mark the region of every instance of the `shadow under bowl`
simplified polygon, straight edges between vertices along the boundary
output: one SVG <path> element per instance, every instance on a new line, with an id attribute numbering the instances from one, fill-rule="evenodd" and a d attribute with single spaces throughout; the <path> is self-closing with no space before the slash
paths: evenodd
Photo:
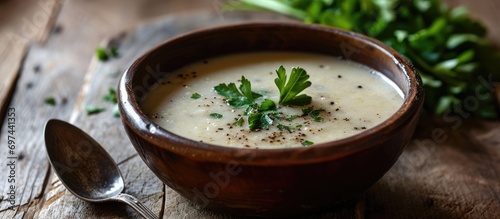
<path id="1" fill-rule="evenodd" d="M 123 75 L 119 84 L 119 107 L 125 129 L 137 152 L 150 169 L 168 186 L 200 206 L 233 214 L 260 216 L 283 216 L 322 210 L 343 201 L 355 198 L 382 177 L 396 161 L 411 138 L 417 124 L 424 97 L 420 78 L 410 63 L 392 49 L 377 40 L 345 30 L 322 26 L 290 22 L 254 22 L 229 25 L 194 31 L 168 40 L 137 59 Z M 140 103 L 165 75 L 182 66 L 211 57 L 252 51 L 298 51 L 324 54 L 357 62 L 383 73 L 402 90 L 405 100 L 399 110 L 382 124 L 351 137 L 307 147 L 272 149 L 247 149 L 216 146 L 181 137 L 158 126 L 140 109 Z"/>

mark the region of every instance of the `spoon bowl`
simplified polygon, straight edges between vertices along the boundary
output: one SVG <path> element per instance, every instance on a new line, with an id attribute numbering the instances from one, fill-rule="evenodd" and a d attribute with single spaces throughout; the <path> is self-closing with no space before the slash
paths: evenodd
<path id="1" fill-rule="evenodd" d="M 122 193 L 124 186 L 124 180 L 118 167 L 110 155 L 102 148 L 100 144 L 82 130 L 66 122 L 60 120 L 52 119 L 47 122 L 45 128 L 45 143 L 48 156 L 50 162 L 61 182 L 72 194 L 83 200 L 91 202 L 118 201 L 126 203 L 136 210 L 145 218 L 158 218 L 156 215 L 138 201 L 135 197 Z"/>

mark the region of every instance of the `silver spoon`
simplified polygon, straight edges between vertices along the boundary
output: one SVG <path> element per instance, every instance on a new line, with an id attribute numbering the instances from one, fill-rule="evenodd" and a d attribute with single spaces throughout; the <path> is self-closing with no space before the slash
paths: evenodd
<path id="1" fill-rule="evenodd" d="M 150 219 L 154 219 L 159 218 L 154 213 L 142 204 L 134 197 L 130 195 L 122 193 L 124 186 L 124 181 L 120 171 L 113 159 L 95 140 L 83 131 L 76 127 L 64 121 L 52 119 L 48 121 L 45 127 L 45 143 L 49 159 L 56 173 L 63 185 L 73 194 L 77 197 L 86 201 L 93 202 L 118 201 L 126 203 L 138 212 L 145 218 Z"/>

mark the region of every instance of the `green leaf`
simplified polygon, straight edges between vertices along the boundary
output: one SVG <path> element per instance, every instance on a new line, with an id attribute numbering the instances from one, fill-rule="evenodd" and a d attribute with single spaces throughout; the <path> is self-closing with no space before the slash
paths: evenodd
<path id="1" fill-rule="evenodd" d="M 104 109 L 106 108 L 94 105 L 90 105 L 86 107 L 86 109 L 87 115 L 91 115 L 99 113 L 106 110 Z"/>
<path id="2" fill-rule="evenodd" d="M 250 114 L 248 118 L 249 125 L 249 129 L 252 131 L 269 128 L 273 123 L 273 119 L 271 118 L 269 114 L 265 113 L 252 113 L 254 114 Z"/>
<path id="3" fill-rule="evenodd" d="M 346 29 L 348 30 L 352 30 L 354 28 L 354 24 L 352 23 L 352 19 L 349 15 L 340 13 L 340 12 L 333 10 L 327 10 L 319 17 L 320 23 L 328 25 Z"/>
<path id="4" fill-rule="evenodd" d="M 302 126 L 298 125 L 294 127 L 281 124 L 278 124 L 277 127 L 280 131 L 286 130 L 290 132 L 294 131 L 295 130 L 300 128 Z"/>
<path id="5" fill-rule="evenodd" d="M 298 119 L 298 115 L 292 115 L 284 119 L 287 121 L 292 121 L 296 119 L 297 117 Z"/>
<path id="6" fill-rule="evenodd" d="M 276 110 L 277 108 L 275 102 L 269 99 L 265 99 L 265 101 L 261 103 L 260 108 L 259 106 L 259 111 L 263 111 Z"/>
<path id="7" fill-rule="evenodd" d="M 193 93 L 191 96 L 192 99 L 197 99 L 201 98 L 201 95 L 198 93 Z"/>
<path id="8" fill-rule="evenodd" d="M 239 91 L 234 83 L 230 83 L 227 85 L 223 83 L 222 83 L 217 86 L 213 88 L 218 94 L 223 96 L 226 97 L 226 100 L 229 105 L 236 108 L 241 108 L 250 105 L 254 103 L 252 99 L 249 99 L 241 93 Z"/>
<path id="9" fill-rule="evenodd" d="M 115 47 L 111 47 L 109 50 L 110 55 L 113 57 L 118 57 L 119 55 L 118 49 Z"/>
<path id="10" fill-rule="evenodd" d="M 290 77 L 287 82 L 287 76 L 286 71 L 283 66 L 280 66 L 278 70 L 276 71 L 278 76 L 275 80 L 275 84 L 277 85 L 280 92 L 280 99 L 279 104 L 283 105 L 287 105 L 302 106 L 310 104 L 312 100 L 310 96 L 303 94 L 297 95 L 312 84 L 309 80 L 308 82 L 309 76 L 305 70 L 299 67 L 292 69 Z"/>
<path id="11" fill-rule="evenodd" d="M 268 10 L 294 17 L 299 19 L 302 20 L 307 16 L 305 12 L 301 10 L 296 9 L 285 3 L 280 0 L 239 0 L 243 3 L 245 3 L 249 5 L 255 6 L 259 8 Z M 237 5 L 233 4 L 233 8 L 237 9 L 238 7 Z"/>
<path id="12" fill-rule="evenodd" d="M 100 47 L 98 48 L 97 48 L 95 52 L 96 54 L 97 59 L 100 61 L 107 61 L 109 58 L 109 56 L 105 48 Z"/>
<path id="13" fill-rule="evenodd" d="M 302 144 L 300 145 L 305 146 L 309 146 L 314 144 L 314 142 L 307 140 L 304 141 L 300 143 Z"/>
<path id="14" fill-rule="evenodd" d="M 103 95 L 103 100 L 107 102 L 114 103 L 114 104 L 118 103 L 117 94 L 116 90 L 113 88 L 109 88 L 108 92 L 109 93 L 104 96 Z"/>
<path id="15" fill-rule="evenodd" d="M 449 49 L 454 49 L 468 42 L 475 43 L 477 43 L 481 41 L 481 38 L 478 36 L 474 34 L 455 34 L 451 36 L 450 36 L 447 41 L 446 46 Z"/>
<path id="16" fill-rule="evenodd" d="M 309 113 L 309 117 L 310 115 L 314 120 L 316 122 L 322 122 L 324 120 L 320 115 L 320 113 L 326 111 L 322 109 L 317 109 L 319 110 L 314 110 Z"/>
<path id="17" fill-rule="evenodd" d="M 49 105 L 55 106 L 56 104 L 56 99 L 53 97 L 49 97 L 45 99 L 44 102 Z"/>
<path id="18" fill-rule="evenodd" d="M 439 99 L 438 104 L 436 107 L 436 112 L 439 114 L 441 114 L 451 109 L 453 105 L 457 104 L 460 101 L 452 96 L 444 96 Z"/>
<path id="19" fill-rule="evenodd" d="M 314 107 L 312 106 L 305 108 L 302 109 L 303 116 L 306 116 L 313 111 Z"/>
<path id="20" fill-rule="evenodd" d="M 241 79 L 241 84 L 239 88 L 244 96 L 251 101 L 254 102 L 253 95 L 251 88 L 251 84 L 249 80 L 247 80 L 243 75 Z"/>
<path id="21" fill-rule="evenodd" d="M 237 121 L 232 124 L 240 127 L 242 126 L 244 122 L 244 118 L 242 117 L 240 117 L 236 120 Z"/>
<path id="22" fill-rule="evenodd" d="M 217 119 L 223 118 L 223 115 L 218 113 L 211 113 L 208 115 L 212 118 Z"/>

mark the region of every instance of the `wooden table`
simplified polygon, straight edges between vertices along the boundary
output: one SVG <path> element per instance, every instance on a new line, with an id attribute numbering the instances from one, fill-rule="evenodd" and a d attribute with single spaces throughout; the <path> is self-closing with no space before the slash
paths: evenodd
<path id="1" fill-rule="evenodd" d="M 104 102 L 102 98 L 110 87 L 115 87 L 120 73 L 139 55 L 153 45 L 180 32 L 206 26 L 252 19 L 284 19 L 268 14 L 229 13 L 217 10 L 218 1 L 199 0 L 195 1 L 172 1 L 168 3 L 157 1 L 84 1 L 80 0 L 64 1 L 49 0 L 53 2 L 51 19 L 47 19 L 39 35 L 44 37 L 23 40 L 0 55 L 8 57 L 8 62 L 2 59 L 0 99 L 4 113 L 15 111 L 15 116 L 6 114 L 2 118 L 2 126 L 0 134 L 0 160 L 5 163 L 0 170 L 0 218 L 134 218 L 139 216 L 132 210 L 121 203 L 92 204 L 79 200 L 66 191 L 52 171 L 46 157 L 43 136 L 43 126 L 49 118 L 58 118 L 72 122 L 86 131 L 105 147 L 119 165 L 126 182 L 126 192 L 135 196 L 164 218 L 227 218 L 231 217 L 198 208 L 159 181 L 138 157 L 124 133 L 119 120 L 112 116 L 112 104 Z M 461 117 L 449 122 L 425 114 L 415 139 L 406 149 L 395 165 L 383 178 L 357 199 L 329 211 L 306 217 L 315 218 L 500 218 L 500 122 Z M 497 0 L 464 1 L 447 1 L 455 5 L 462 2 L 469 7 L 473 15 L 481 19 L 491 30 L 490 38 L 500 45 L 500 29 L 498 25 L 500 4 Z M 104 45 L 119 44 L 121 57 L 100 63 L 93 55 L 94 50 L 99 44 Z M 106 107 L 107 111 L 94 115 L 86 115 L 84 108 L 89 105 L 98 105 Z M 16 137 L 16 147 L 11 156 L 7 147 L 8 136 Z M 170 12 L 195 8 L 206 10 L 173 15 Z M 58 104 L 54 106 L 44 104 L 44 98 L 54 96 Z M 15 133 L 9 133 L 8 120 L 15 121 Z M 15 161 L 14 173 L 7 164 L 11 161 Z M 14 196 L 14 206 L 10 205 L 9 192 Z M 170 16 L 151 19 L 166 13 Z M 27 15 L 18 19 L 33 18 Z M 21 33 L 11 29 L 9 33 Z"/>

